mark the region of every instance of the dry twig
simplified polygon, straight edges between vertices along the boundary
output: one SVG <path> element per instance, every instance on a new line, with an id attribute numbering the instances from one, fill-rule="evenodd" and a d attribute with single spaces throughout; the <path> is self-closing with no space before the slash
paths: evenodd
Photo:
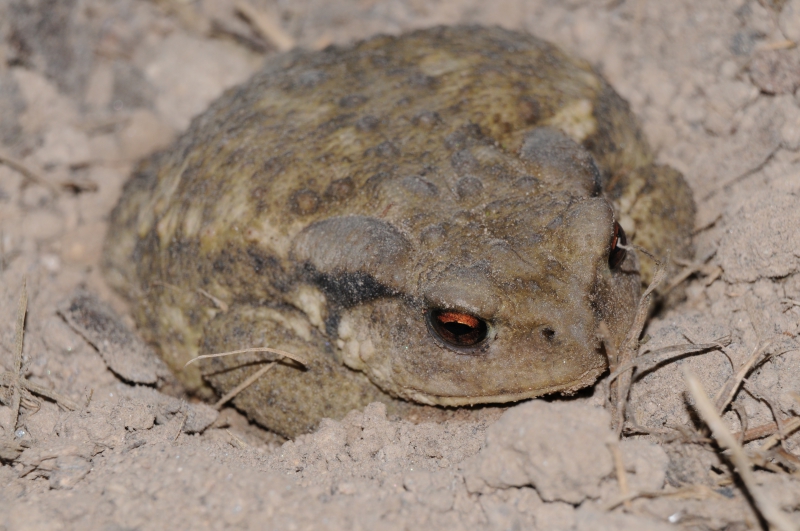
<path id="1" fill-rule="evenodd" d="M 30 168 L 20 161 L 4 153 L 0 152 L 0 164 L 5 164 L 22 175 L 26 179 L 30 182 L 44 186 L 55 196 L 59 195 L 59 191 L 57 187 L 48 181 L 38 173 Z"/>
<path id="2" fill-rule="evenodd" d="M 771 338 L 759 343 L 747 361 L 741 365 L 739 369 L 730 377 L 719 391 L 714 401 L 717 413 L 721 414 L 737 393 L 740 386 L 743 380 L 754 366 L 764 352 L 771 346 L 773 339 Z"/>
<path id="3" fill-rule="evenodd" d="M 14 353 L 12 370 L 3 373 L 0 377 L 0 385 L 8 388 L 9 401 L 12 411 L 11 431 L 15 432 L 18 420 L 20 407 L 22 402 L 35 403 L 36 401 L 33 395 L 41 396 L 54 401 L 66 409 L 75 410 L 80 406 L 69 398 L 30 382 L 22 374 L 22 361 L 24 334 L 24 327 L 28 301 L 26 285 L 26 281 L 23 281 L 22 290 L 19 301 L 17 314 Z"/>
<path id="4" fill-rule="evenodd" d="M 284 30 L 280 26 L 270 15 L 258 9 L 245 0 L 236 0 L 234 5 L 236 10 L 251 23 L 255 30 L 266 40 L 274 44 L 277 49 L 282 52 L 292 49 L 295 45 L 294 39 Z"/>
<path id="5" fill-rule="evenodd" d="M 627 477 L 621 452 L 616 441 L 607 444 L 608 447 L 612 455 L 615 465 L 615 471 L 620 491 L 620 495 L 624 502 L 622 502 L 627 510 L 631 510 L 630 495 L 631 495 L 627 479 Z"/>
<path id="6" fill-rule="evenodd" d="M 776 423 L 772 423 L 775 428 L 773 432 L 761 445 L 758 450 L 760 452 L 765 452 L 795 431 L 800 427 L 800 417 L 793 417 L 780 426 Z"/>
<path id="7" fill-rule="evenodd" d="M 237 443 L 236 444 L 232 446 L 236 446 L 241 449 L 246 449 L 249 445 L 242 440 L 242 439 L 238 437 L 228 429 L 225 430 L 231 438 L 232 442 L 233 442 Z"/>
<path id="8" fill-rule="evenodd" d="M 307 367 L 308 362 L 300 356 L 281 350 L 264 347 L 255 347 L 253 348 L 244 349 L 222 353 L 202 355 L 196 357 L 188 361 L 184 366 L 184 368 L 197 360 L 221 357 L 254 352 L 266 352 L 276 354 L 282 357 L 291 359 Z M 217 401 L 213 407 L 218 410 L 226 403 L 252 384 L 276 365 L 277 361 L 273 361 L 248 377 Z"/>
<path id="9" fill-rule="evenodd" d="M 201 355 L 191 359 L 184 366 L 184 368 L 198 360 L 222 357 L 246 353 L 251 353 L 264 352 L 276 354 L 282 357 L 291 359 L 305 366 L 308 366 L 308 361 L 302 357 L 286 351 L 264 347 L 255 347 L 244 349 L 221 353 L 209 354 Z"/>
<path id="10" fill-rule="evenodd" d="M 645 325 L 652 299 L 652 295 L 656 288 L 662 283 L 666 276 L 666 265 L 669 261 L 669 252 L 665 260 L 660 261 L 643 248 L 635 247 L 639 250 L 651 257 L 655 262 L 657 268 L 652 281 L 640 299 L 633 321 L 619 349 L 617 360 L 620 366 L 626 366 L 637 357 L 639 349 L 639 338 Z M 619 371 L 616 389 L 617 393 L 616 400 L 616 427 L 618 439 L 621 433 L 624 421 L 625 408 L 632 381 L 632 368 L 621 371 Z M 609 378 L 609 387 L 612 382 Z"/>
<path id="11" fill-rule="evenodd" d="M 232 399 L 245 389 L 251 385 L 263 375 L 275 366 L 276 362 L 272 362 L 264 366 L 240 383 L 233 389 L 227 393 L 216 402 L 213 407 L 219 411 L 228 401 Z"/>
<path id="12" fill-rule="evenodd" d="M 603 507 L 606 512 L 612 510 L 627 501 L 631 501 L 638 498 L 646 498 L 650 499 L 661 498 L 688 499 L 698 499 L 702 500 L 711 499 L 724 499 L 724 496 L 714 491 L 711 487 L 704 485 L 689 485 L 673 490 L 632 492 L 625 496 L 620 496 L 613 500 Z"/>
<path id="13" fill-rule="evenodd" d="M 711 402 L 698 379 L 686 369 L 684 375 L 689 391 L 695 402 L 695 408 L 712 433 L 717 442 L 724 448 L 730 451 L 730 457 L 745 487 L 748 491 L 757 509 L 761 514 L 772 526 L 781 531 L 797 531 L 796 525 L 766 496 L 759 489 L 752 471 L 751 464 L 744 451 L 719 416 L 717 406 Z"/>
<path id="14" fill-rule="evenodd" d="M 664 290 L 664 294 L 668 293 L 696 273 L 700 273 L 706 277 L 705 285 L 707 286 L 720 277 L 722 273 L 722 269 L 718 266 L 709 263 L 710 259 L 717 253 L 715 248 L 700 260 L 696 262 L 689 261 L 677 258 L 673 260 L 675 263 L 684 267 L 684 269 L 674 277 Z"/>
<path id="15" fill-rule="evenodd" d="M 200 288 L 196 288 L 196 291 L 207 298 L 219 309 L 225 314 L 229 308 L 228 304 L 204 290 Z"/>

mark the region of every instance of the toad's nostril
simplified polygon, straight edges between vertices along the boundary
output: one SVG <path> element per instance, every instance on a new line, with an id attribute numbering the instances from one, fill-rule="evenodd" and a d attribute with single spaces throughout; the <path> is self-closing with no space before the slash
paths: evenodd
<path id="1" fill-rule="evenodd" d="M 548 341 L 553 341 L 555 338 L 556 334 L 555 330 L 549 327 L 543 327 L 541 330 L 541 335 Z"/>

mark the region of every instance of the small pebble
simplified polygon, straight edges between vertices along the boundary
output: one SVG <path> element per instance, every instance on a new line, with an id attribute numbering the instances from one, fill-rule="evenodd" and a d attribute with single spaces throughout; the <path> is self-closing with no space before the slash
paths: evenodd
<path id="1" fill-rule="evenodd" d="M 796 43 L 800 43 L 800 0 L 791 0 L 785 4 L 780 14 L 778 23 L 783 35 L 788 39 Z"/>

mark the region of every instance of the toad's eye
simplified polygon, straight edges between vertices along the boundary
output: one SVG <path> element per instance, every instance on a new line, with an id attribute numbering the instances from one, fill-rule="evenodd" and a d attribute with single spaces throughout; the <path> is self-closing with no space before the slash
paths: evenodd
<path id="1" fill-rule="evenodd" d="M 622 247 L 627 245 L 627 239 L 624 231 L 618 222 L 614 222 L 614 234 L 611 242 L 609 258 L 609 266 L 612 270 L 618 268 L 624 260 L 626 255 L 626 250 Z"/>
<path id="2" fill-rule="evenodd" d="M 450 310 L 430 310 L 427 316 L 429 326 L 432 332 L 444 342 L 456 347 L 471 347 L 480 343 L 488 336 L 488 326 L 486 321 L 472 315 Z"/>

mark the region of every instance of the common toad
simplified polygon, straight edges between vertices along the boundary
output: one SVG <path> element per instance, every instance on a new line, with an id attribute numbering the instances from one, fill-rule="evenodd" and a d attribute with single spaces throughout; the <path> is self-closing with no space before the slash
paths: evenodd
<path id="1" fill-rule="evenodd" d="M 311 360 L 305 369 L 291 363 L 281 363 L 236 397 L 235 404 L 257 422 L 289 437 L 309 430 L 323 417 L 337 418 L 376 399 L 402 412 L 416 403 L 447 406 L 510 402 L 553 392 L 569 393 L 593 383 L 608 366 L 597 328 L 604 321 L 618 346 L 630 325 L 641 288 L 653 267 L 624 246 L 626 238 L 658 255 L 689 256 L 694 214 L 692 195 L 679 172 L 657 163 L 625 101 L 586 63 L 533 36 L 498 28 L 438 27 L 398 36 L 379 36 L 352 45 L 277 55 L 249 82 L 228 91 L 192 124 L 173 147 L 140 163 L 113 212 L 104 256 L 108 280 L 131 299 L 137 325 L 188 387 L 199 394 L 228 391 L 257 369 L 263 354 L 215 360 L 180 371 L 186 361 L 199 354 L 263 345 L 294 352 Z"/>

